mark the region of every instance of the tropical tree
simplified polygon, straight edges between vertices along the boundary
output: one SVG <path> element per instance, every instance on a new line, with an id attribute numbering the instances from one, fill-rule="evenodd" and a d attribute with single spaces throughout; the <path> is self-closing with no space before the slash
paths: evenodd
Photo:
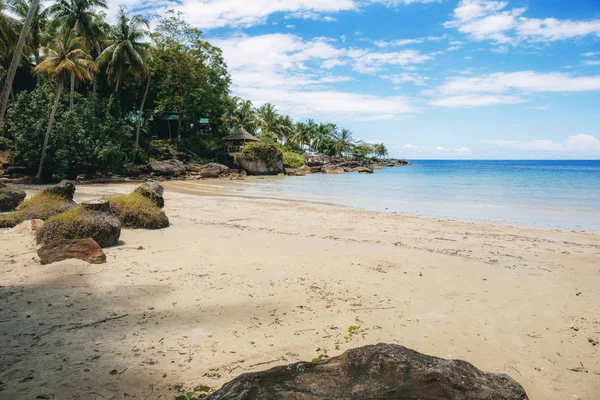
<path id="1" fill-rule="evenodd" d="M 43 61 L 34 68 L 33 73 L 44 73 L 54 78 L 56 85 L 56 93 L 54 103 L 50 115 L 47 128 L 44 137 L 40 161 L 36 178 L 41 179 L 45 155 L 56 112 L 65 81 L 68 77 L 73 76 L 80 80 L 88 80 L 92 79 L 92 72 L 96 70 L 97 66 L 90 56 L 85 50 L 85 41 L 84 37 L 76 36 L 71 30 L 63 29 L 58 37 L 48 46 L 42 48 L 42 53 L 44 57 Z"/>
<path id="2" fill-rule="evenodd" d="M 88 51 L 94 49 L 99 52 L 99 38 L 102 37 L 102 18 L 96 11 L 97 8 L 107 9 L 107 4 L 105 0 L 60 0 L 47 9 L 48 15 L 53 18 L 50 24 L 50 29 L 54 32 L 66 29 L 73 30 L 77 36 L 84 38 L 84 48 Z M 73 72 L 70 77 L 70 107 L 72 110 L 76 75 Z"/>
<path id="3" fill-rule="evenodd" d="M 302 122 L 297 122 L 294 127 L 293 131 L 290 137 L 290 141 L 298 145 L 303 148 L 310 144 L 311 134 L 311 130 L 310 126 L 306 123 Z"/>
<path id="4" fill-rule="evenodd" d="M 43 44 L 47 43 L 48 32 L 47 31 L 47 16 L 43 7 L 40 3 L 36 9 L 35 9 L 29 32 L 26 41 L 26 46 L 29 54 L 33 55 L 33 59 L 36 65 L 39 64 L 41 58 L 40 49 Z M 29 1 L 25 0 L 12 0 L 11 9 L 23 22 L 25 20 L 29 11 L 30 7 Z"/>
<path id="5" fill-rule="evenodd" d="M 382 143 L 379 144 L 375 144 L 373 147 L 373 154 L 374 154 L 380 157 L 378 158 L 383 158 L 387 156 L 388 152 L 386 146 Z"/>
<path id="6" fill-rule="evenodd" d="M 107 46 L 98 58 L 98 63 L 100 67 L 106 67 L 106 71 L 110 85 L 114 85 L 116 93 L 125 75 L 129 73 L 133 75 L 137 81 L 149 76 L 147 72 L 147 64 L 149 43 L 143 41 L 148 36 L 148 31 L 142 28 L 148 28 L 149 24 L 148 20 L 137 15 L 130 18 L 126 16 L 123 8 L 120 8 L 117 24 L 110 30 L 106 44 Z"/>
<path id="7" fill-rule="evenodd" d="M 336 150 L 342 155 L 347 154 L 351 151 L 353 146 L 352 133 L 350 130 L 343 128 L 337 136 L 336 139 Z"/>
<path id="8" fill-rule="evenodd" d="M 39 6 L 40 0 L 32 0 L 26 17 L 24 22 L 13 54 L 11 63 L 9 67 L 0 100 L 0 129 L 2 129 L 9 96 L 12 90 L 12 85 L 18 65 L 21 59 L 23 48 L 31 26 L 34 16 Z"/>
<path id="9" fill-rule="evenodd" d="M 283 139 L 283 132 L 279 128 L 280 117 L 272 103 L 265 103 L 258 109 L 257 114 L 258 119 L 257 122 L 260 128 L 262 133 L 269 135 L 275 134 L 278 139 Z"/>

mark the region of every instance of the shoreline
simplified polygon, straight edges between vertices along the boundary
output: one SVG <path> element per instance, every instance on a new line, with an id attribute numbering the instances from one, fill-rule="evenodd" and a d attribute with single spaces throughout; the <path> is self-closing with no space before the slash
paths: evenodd
<path id="1" fill-rule="evenodd" d="M 463 359 L 486 371 L 507 373 L 524 386 L 531 399 L 593 398 L 600 390 L 600 357 L 588 338 L 600 339 L 600 299 L 597 261 L 600 256 L 600 234 L 375 212 L 312 203 L 243 198 L 234 194 L 208 195 L 182 193 L 167 182 L 165 186 L 165 210 L 173 226 L 159 231 L 122 230 L 122 244 L 105 250 L 109 263 L 95 266 L 74 259 L 40 267 L 31 237 L 0 230 L 0 252 L 7 255 L 0 263 L 0 296 L 6 303 L 0 314 L 5 341 L 0 346 L 0 380 L 5 385 L 2 394 L 36 398 L 40 394 L 51 394 L 58 398 L 122 398 L 124 393 L 150 399 L 169 399 L 198 384 L 217 388 L 239 374 L 317 357 L 326 349 L 330 357 L 348 349 L 378 342 L 397 343 L 437 357 Z M 135 185 L 78 185 L 75 201 L 129 192 Z M 69 330 L 69 323 L 88 322 L 128 314 L 120 319 L 85 329 Z M 345 331 L 352 325 L 362 327 L 353 340 L 344 340 Z M 570 371 L 583 365 L 587 373 Z"/>

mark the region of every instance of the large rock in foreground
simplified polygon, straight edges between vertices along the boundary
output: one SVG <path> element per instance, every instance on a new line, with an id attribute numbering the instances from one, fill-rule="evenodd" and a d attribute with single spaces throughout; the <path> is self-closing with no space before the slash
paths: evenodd
<path id="1" fill-rule="evenodd" d="M 0 183 L 0 212 L 11 211 L 15 210 L 18 205 L 25 199 L 26 193 L 22 190 Z"/>
<path id="2" fill-rule="evenodd" d="M 162 208 L 164 207 L 164 200 L 163 196 L 164 190 L 163 186 L 155 182 L 149 182 L 142 184 L 135 189 L 135 193 L 137 193 L 153 202 L 157 207 Z"/>
<path id="3" fill-rule="evenodd" d="M 183 175 L 187 172 L 184 165 L 181 161 L 174 159 L 169 160 L 152 162 L 147 164 L 148 169 L 158 175 L 175 177 L 178 176 Z"/>
<path id="4" fill-rule="evenodd" d="M 377 344 L 350 350 L 325 362 L 315 364 L 304 362 L 274 368 L 261 372 L 244 374 L 236 378 L 208 397 L 211 400 L 250 400 L 267 399 L 271 400 L 364 399 L 392 400 L 403 399 L 470 400 L 527 400 L 526 392 L 518 383 L 507 375 L 480 371 L 468 362 L 457 360 L 447 360 L 425 355 L 399 345 L 385 344 Z"/>
<path id="5" fill-rule="evenodd" d="M 105 201 L 89 202 L 94 204 L 95 209 L 89 208 L 93 205 L 87 206 L 86 203 L 49 219 L 37 233 L 36 237 L 38 244 L 50 244 L 59 243 L 65 240 L 91 238 L 102 247 L 108 247 L 117 243 L 119 239 L 121 231 L 121 224 L 118 218 L 110 212 L 110 205 Z"/>
<path id="6" fill-rule="evenodd" d="M 86 239 L 66 240 L 44 245 L 38 250 L 38 255 L 42 264 L 44 265 L 68 259 L 80 259 L 93 264 L 100 264 L 106 262 L 106 256 L 99 245 L 92 239 L 88 238 Z"/>
<path id="7" fill-rule="evenodd" d="M 69 180 L 62 180 L 61 182 L 53 186 L 44 189 L 42 193 L 48 195 L 54 195 L 59 196 L 67 200 L 73 200 L 74 193 L 76 189 L 76 182 Z"/>

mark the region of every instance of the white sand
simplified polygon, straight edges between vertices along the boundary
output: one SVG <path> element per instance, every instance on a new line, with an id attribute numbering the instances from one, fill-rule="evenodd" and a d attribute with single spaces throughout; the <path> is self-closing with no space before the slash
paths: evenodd
<path id="1" fill-rule="evenodd" d="M 0 230 L 0 399 L 33 399 L 42 394 L 54 399 L 123 399 L 125 393 L 138 399 L 174 399 L 179 384 L 186 389 L 202 384 L 215 388 L 242 373 L 313 358 L 326 351 L 331 357 L 353 347 L 382 342 L 397 343 L 435 356 L 463 359 L 484 370 L 508 373 L 523 385 L 532 399 L 600 399 L 600 345 L 594 347 L 587 339 L 600 340 L 600 234 L 368 212 L 318 204 L 235 197 L 235 182 L 217 180 L 210 183 L 174 182 L 166 183 L 166 210 L 173 227 L 159 231 L 122 231 L 122 245 L 105 250 L 109 263 L 95 266 L 74 259 L 41 267 L 31 237 Z M 78 186 L 76 200 L 129 192 L 134 185 Z M 128 314 L 122 318 L 79 329 L 73 324 Z M 351 325 L 362 327 L 349 340 L 343 339 Z"/>

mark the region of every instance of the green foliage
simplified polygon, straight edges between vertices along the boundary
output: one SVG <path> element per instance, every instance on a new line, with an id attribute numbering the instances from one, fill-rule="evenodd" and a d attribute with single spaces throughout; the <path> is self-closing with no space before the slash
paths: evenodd
<path id="1" fill-rule="evenodd" d="M 355 325 L 348 327 L 348 335 L 343 338 L 347 341 L 350 341 L 360 328 L 360 326 L 353 326 Z"/>
<path id="2" fill-rule="evenodd" d="M 161 229 L 169 226 L 169 221 L 164 211 L 159 208 L 149 199 L 135 192 L 128 195 L 107 198 L 111 205 L 111 209 L 118 217 L 123 227 L 134 229 Z"/>
<path id="3" fill-rule="evenodd" d="M 279 147 L 273 144 L 264 143 L 260 142 L 252 142 L 247 144 L 246 144 L 241 153 L 240 152 L 240 156 L 247 160 L 252 161 L 262 161 L 269 165 L 275 161 L 283 159 L 283 153 Z"/>
<path id="4" fill-rule="evenodd" d="M 193 400 L 204 397 L 206 396 L 209 391 L 210 393 L 211 388 L 207 386 L 203 385 L 196 387 L 192 391 L 188 391 L 185 395 L 181 395 L 176 397 L 175 400 Z M 194 397 L 197 393 L 198 397 Z"/>
<path id="5" fill-rule="evenodd" d="M 130 148 L 128 141 L 131 136 L 132 127 L 106 114 L 106 105 L 94 96 L 86 98 L 77 95 L 73 111 L 69 111 L 66 106 L 67 100 L 63 99 L 57 110 L 56 121 L 50 135 L 44 166 L 47 177 L 52 176 L 59 178 L 74 178 L 78 173 L 93 174 L 99 171 L 106 173 L 120 172 L 126 162 L 126 153 Z M 16 139 L 15 158 L 21 161 L 32 171 L 36 168 L 39 162 L 42 144 L 54 96 L 54 91 L 50 84 L 41 84 L 33 91 L 20 93 L 14 105 L 9 109 L 6 122 L 8 134 Z"/>
<path id="6" fill-rule="evenodd" d="M 283 163 L 284 167 L 289 168 L 298 168 L 306 164 L 306 159 L 301 155 L 296 153 L 290 152 L 284 152 L 283 155 Z"/>
<path id="7" fill-rule="evenodd" d="M 13 227 L 26 220 L 37 219 L 46 220 L 51 217 L 64 212 L 74 207 L 74 203 L 66 201 L 63 197 L 56 195 L 39 192 L 31 198 L 22 202 L 16 211 L 7 213 L 0 214 L 0 228 L 4 228 Z"/>

